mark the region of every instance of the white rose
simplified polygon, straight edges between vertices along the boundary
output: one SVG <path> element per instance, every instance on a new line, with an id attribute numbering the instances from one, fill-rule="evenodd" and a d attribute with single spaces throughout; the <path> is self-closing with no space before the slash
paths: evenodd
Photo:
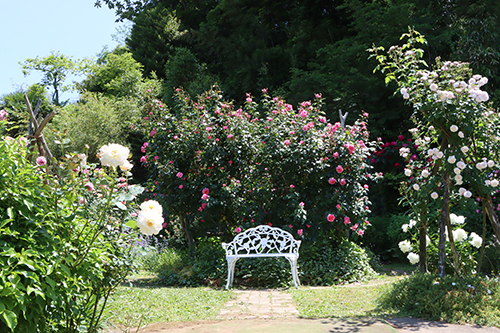
<path id="1" fill-rule="evenodd" d="M 457 132 L 458 130 L 458 126 L 454 125 L 451 125 L 450 130 L 453 132 Z"/>
<path id="2" fill-rule="evenodd" d="M 412 172 L 411 169 L 409 169 L 405 168 L 404 171 L 405 175 L 409 177 L 409 175 L 410 177 Z"/>
<path id="3" fill-rule="evenodd" d="M 457 167 L 456 166 L 453 170 L 456 175 L 457 173 L 457 175 L 461 173 L 461 169 Z"/>
<path id="4" fill-rule="evenodd" d="M 418 184 L 414 184 L 413 187 L 414 190 L 418 191 L 420 188 Z"/>
<path id="5" fill-rule="evenodd" d="M 137 225 L 140 229 L 141 232 L 147 235 L 158 234 L 162 227 L 164 220 L 162 216 L 151 210 L 141 210 L 137 217 Z"/>
<path id="6" fill-rule="evenodd" d="M 409 225 L 410 224 L 403 224 L 402 227 L 402 231 L 405 233 L 408 231 Z"/>
<path id="7" fill-rule="evenodd" d="M 487 163 L 488 167 L 492 168 L 493 167 L 495 166 L 495 162 L 493 160 L 489 160 Z"/>
<path id="8" fill-rule="evenodd" d="M 458 135 L 460 138 L 464 138 L 464 134 L 461 130 L 460 132 L 459 130 Z"/>
<path id="9" fill-rule="evenodd" d="M 403 94 L 403 98 L 405 99 L 409 99 L 409 97 L 410 97 L 408 93 L 404 93 L 406 94 Z"/>
<path id="10" fill-rule="evenodd" d="M 463 195 L 465 196 L 463 197 L 469 198 L 473 195 L 472 194 L 470 191 L 466 191 Z"/>
<path id="11" fill-rule="evenodd" d="M 141 211 L 148 211 L 153 212 L 157 214 L 162 215 L 163 209 L 162 211 L 162 207 L 157 201 L 153 200 L 146 200 L 148 201 L 144 201 L 140 206 Z"/>
<path id="12" fill-rule="evenodd" d="M 453 164 L 457 161 L 456 160 L 455 156 L 451 155 L 453 156 L 449 156 L 447 160 L 449 162 L 447 163 Z"/>
<path id="13" fill-rule="evenodd" d="M 438 85 L 434 83 L 432 83 L 429 87 L 430 90 L 433 91 L 437 91 L 438 87 Z"/>
<path id="14" fill-rule="evenodd" d="M 407 94 L 408 91 L 407 88 L 402 88 L 401 87 L 400 92 L 402 95 Z"/>
<path id="15" fill-rule="evenodd" d="M 465 195 L 463 194 L 467 191 L 466 190 L 465 188 L 460 188 L 459 191 L 460 196 L 461 195 Z"/>
<path id="16" fill-rule="evenodd" d="M 450 215 L 450 222 L 452 225 L 463 224 L 465 221 L 465 217 L 463 216 L 457 216 L 456 214 L 452 213 Z"/>
<path id="17" fill-rule="evenodd" d="M 482 244 L 482 238 L 478 235 L 476 233 L 472 232 L 470 236 L 471 240 L 468 242 L 472 245 L 477 248 L 480 248 Z"/>
<path id="18" fill-rule="evenodd" d="M 463 181 L 462 176 L 463 175 L 457 174 L 454 178 L 456 182 L 461 182 Z"/>
<path id="19" fill-rule="evenodd" d="M 411 243 L 407 240 L 406 240 L 399 242 L 398 245 L 400 249 L 403 253 L 406 253 L 412 250 L 412 248 Z"/>
<path id="20" fill-rule="evenodd" d="M 442 158 L 444 154 L 442 153 L 444 152 L 438 151 L 436 155 L 438 159 Z"/>
<path id="21" fill-rule="evenodd" d="M 493 187 L 497 187 L 499 185 L 499 181 L 497 179 L 493 179 L 492 181 L 491 179 L 490 185 Z"/>
<path id="22" fill-rule="evenodd" d="M 417 221 L 413 219 L 410 219 L 409 222 L 409 228 L 410 228 L 414 227 L 417 223 Z"/>
<path id="23" fill-rule="evenodd" d="M 430 176 L 430 172 L 426 169 L 424 169 L 421 174 L 422 174 L 422 176 L 426 178 Z"/>
<path id="24" fill-rule="evenodd" d="M 436 199 L 439 197 L 438 193 L 434 192 L 432 193 L 431 194 L 431 198 L 435 200 Z"/>
<path id="25" fill-rule="evenodd" d="M 466 164 L 462 161 L 460 161 L 457 163 L 457 167 L 463 170 L 464 169 L 466 168 Z"/>
<path id="26" fill-rule="evenodd" d="M 419 261 L 419 255 L 412 252 L 410 252 L 407 257 L 411 264 L 417 264 Z"/>
<path id="27" fill-rule="evenodd" d="M 469 148 L 466 146 L 465 146 L 461 147 L 462 154 L 463 152 L 464 154 L 468 152 Z"/>
<path id="28" fill-rule="evenodd" d="M 100 159 L 102 165 L 107 166 L 115 167 L 119 166 L 126 165 L 126 163 L 130 153 L 129 149 L 121 145 L 117 144 L 108 144 L 110 145 L 105 145 L 100 148 L 98 155 Z"/>
<path id="29" fill-rule="evenodd" d="M 460 228 L 459 228 L 453 231 L 453 237 L 455 241 L 461 242 L 466 239 L 467 239 L 467 232 L 464 230 Z"/>

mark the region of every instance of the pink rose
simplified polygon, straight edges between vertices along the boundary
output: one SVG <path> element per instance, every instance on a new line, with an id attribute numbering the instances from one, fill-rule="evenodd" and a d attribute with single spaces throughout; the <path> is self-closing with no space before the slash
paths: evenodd
<path id="1" fill-rule="evenodd" d="M 336 179 L 332 177 L 330 178 L 329 178 L 328 182 L 330 183 L 328 184 L 334 185 L 336 183 Z"/>
<path id="2" fill-rule="evenodd" d="M 155 129 L 154 129 L 150 132 L 150 136 L 153 137 L 156 133 Z"/>
<path id="3" fill-rule="evenodd" d="M 90 192 L 94 191 L 94 186 L 92 182 L 87 182 L 84 186 L 88 188 L 86 189 Z"/>
<path id="4" fill-rule="evenodd" d="M 288 145 L 290 144 L 290 140 L 285 140 L 284 144 L 285 142 L 285 145 L 289 146 Z"/>
<path id="5" fill-rule="evenodd" d="M 183 187 L 182 183 L 180 186 L 179 184 L 179 189 L 182 189 Z"/>
<path id="6" fill-rule="evenodd" d="M 332 214 L 328 214 L 327 219 L 329 222 L 333 222 L 335 220 L 335 216 Z"/>
<path id="7" fill-rule="evenodd" d="M 347 215 L 344 219 L 344 224 L 346 225 L 350 224 L 350 219 Z"/>
<path id="8" fill-rule="evenodd" d="M 145 163 L 147 162 L 147 157 L 146 156 L 142 156 L 140 159 L 140 162 Z"/>
<path id="9" fill-rule="evenodd" d="M 351 229 L 352 230 L 356 230 L 358 228 L 358 224 L 356 224 L 352 226 Z"/>
<path id="10" fill-rule="evenodd" d="M 299 205 L 299 206 L 304 207 L 304 202 L 300 202 Z"/>
<path id="11" fill-rule="evenodd" d="M 204 188 L 202 191 L 203 194 L 207 194 L 208 195 L 210 191 L 209 190 L 208 188 Z"/>
<path id="12" fill-rule="evenodd" d="M 345 179 L 341 179 L 339 182 L 341 186 L 342 184 L 342 186 L 346 185 L 346 180 Z"/>
<path id="13" fill-rule="evenodd" d="M 336 207 L 339 211 L 341 207 L 340 204 L 337 204 Z"/>
<path id="14" fill-rule="evenodd" d="M 2 121 L 7 120 L 7 115 L 8 115 L 6 111 L 2 109 L 1 111 L 0 109 L 0 121 Z"/>
<path id="15" fill-rule="evenodd" d="M 302 236 L 303 233 L 303 229 L 299 229 L 297 232 L 299 236 Z"/>
<path id="16" fill-rule="evenodd" d="M 239 233 L 243 230 L 239 227 L 236 227 L 234 231 L 237 233 Z"/>
<path id="17" fill-rule="evenodd" d="M 292 183 L 290 186 L 291 190 L 292 189 L 295 187 Z"/>
<path id="18" fill-rule="evenodd" d="M 44 156 L 40 156 L 36 159 L 36 163 L 38 166 L 42 166 L 47 164 L 46 158 Z"/>
<path id="19" fill-rule="evenodd" d="M 338 158 L 339 157 L 339 153 L 338 152 L 334 152 L 333 155 L 334 158 Z"/>
<path id="20" fill-rule="evenodd" d="M 203 194 L 201 198 L 204 200 L 207 200 L 209 197 L 209 195 L 207 194 Z"/>
<path id="21" fill-rule="evenodd" d="M 205 209 L 207 205 L 206 203 L 202 203 L 202 208 Z"/>
<path id="22" fill-rule="evenodd" d="M 364 233 L 365 232 L 361 229 L 358 230 L 358 235 L 362 236 Z"/>
<path id="23" fill-rule="evenodd" d="M 175 175 L 179 178 L 182 178 L 183 177 L 183 173 L 179 172 Z"/>
<path id="24" fill-rule="evenodd" d="M 336 168 L 336 170 L 338 173 L 342 173 L 344 170 L 342 166 L 340 165 L 339 164 Z"/>

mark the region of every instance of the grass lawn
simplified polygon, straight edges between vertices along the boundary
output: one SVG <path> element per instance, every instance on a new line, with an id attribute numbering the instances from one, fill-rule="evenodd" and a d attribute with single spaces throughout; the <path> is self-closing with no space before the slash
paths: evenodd
<path id="1" fill-rule="evenodd" d="M 329 287 L 302 287 L 296 290 L 290 290 L 298 310 L 301 316 L 307 318 L 347 317 L 377 316 L 381 316 L 385 314 L 377 311 L 375 301 L 382 290 L 386 288 L 393 282 L 404 277 L 394 276 L 382 276 L 370 281 L 359 283 Z"/>
<path id="2" fill-rule="evenodd" d="M 219 313 L 224 304 L 233 297 L 235 293 L 205 287 L 189 288 L 182 288 L 164 287 L 157 285 L 155 278 L 142 277 L 118 288 L 108 301 L 106 320 L 108 325 L 124 327 L 137 327 L 156 322 L 185 321 L 197 321 L 214 319 Z"/>

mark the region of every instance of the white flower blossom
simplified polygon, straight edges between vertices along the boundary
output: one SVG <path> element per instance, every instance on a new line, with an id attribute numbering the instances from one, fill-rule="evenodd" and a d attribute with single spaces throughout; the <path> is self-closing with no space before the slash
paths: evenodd
<path id="1" fill-rule="evenodd" d="M 417 221 L 413 219 L 410 219 L 409 222 L 409 227 L 410 229 L 414 227 L 417 223 Z"/>
<path id="2" fill-rule="evenodd" d="M 129 149 L 121 145 L 117 144 L 111 144 L 107 145 L 101 146 L 98 156 L 100 160 L 102 165 L 107 166 L 115 167 L 119 166 L 126 165 L 126 163 L 130 153 Z"/>
<path id="3" fill-rule="evenodd" d="M 467 190 L 464 188 L 460 188 L 459 190 L 459 194 L 461 195 L 465 195 L 464 194 Z"/>
<path id="4" fill-rule="evenodd" d="M 456 160 L 455 156 L 451 155 L 453 156 L 449 156 L 447 160 L 449 162 L 447 163 L 453 164 L 457 161 Z"/>
<path id="5" fill-rule="evenodd" d="M 466 163 L 462 162 L 464 161 L 460 161 L 457 163 L 457 167 L 461 169 L 462 170 L 464 170 L 466 167 Z"/>
<path id="6" fill-rule="evenodd" d="M 458 126 L 454 125 L 451 125 L 450 127 L 450 131 L 453 132 L 457 132 L 458 130 Z"/>
<path id="7" fill-rule="evenodd" d="M 480 170 L 484 169 L 489 165 L 484 161 L 482 162 L 480 162 L 476 164 L 476 168 Z"/>
<path id="8" fill-rule="evenodd" d="M 412 173 L 411 169 L 405 168 L 404 171 L 405 175 L 409 177 L 409 175 L 410 177 Z"/>
<path id="9" fill-rule="evenodd" d="M 438 87 L 438 85 L 434 83 L 432 83 L 429 87 L 430 90 L 433 91 L 437 91 Z"/>
<path id="10" fill-rule="evenodd" d="M 419 255 L 412 252 L 410 252 L 407 257 L 411 264 L 417 264 L 419 261 Z"/>
<path id="11" fill-rule="evenodd" d="M 443 152 L 439 151 L 438 151 L 436 155 L 438 159 L 441 159 L 443 156 L 444 155 Z"/>
<path id="12" fill-rule="evenodd" d="M 431 194 L 431 198 L 435 200 L 435 198 L 436 200 L 439 196 L 437 192 L 432 192 Z"/>
<path id="13" fill-rule="evenodd" d="M 464 138 L 464 134 L 461 130 L 460 132 L 459 130 L 458 135 L 460 138 Z"/>
<path id="14" fill-rule="evenodd" d="M 410 224 L 403 224 L 402 227 L 402 231 L 405 233 L 408 231 L 409 225 Z"/>
<path id="15" fill-rule="evenodd" d="M 420 188 L 418 184 L 414 184 L 413 187 L 414 190 L 418 191 Z"/>
<path id="16" fill-rule="evenodd" d="M 450 222 L 452 225 L 456 225 L 465 223 L 465 217 L 463 216 L 457 216 L 456 214 L 452 213 L 450 215 Z"/>
<path id="17" fill-rule="evenodd" d="M 456 176 L 455 174 L 454 180 L 457 182 L 462 182 L 463 180 L 462 175 L 458 174 Z"/>
<path id="18" fill-rule="evenodd" d="M 164 220 L 162 216 L 151 210 L 141 210 L 137 217 L 137 225 L 140 229 L 141 232 L 147 235 L 158 234 L 162 227 Z"/>
<path id="19" fill-rule="evenodd" d="M 422 176 L 426 178 L 430 176 L 430 172 L 426 169 L 424 169 L 421 174 Z"/>
<path id="20" fill-rule="evenodd" d="M 160 215 L 162 215 L 163 211 L 162 206 L 155 200 L 146 200 L 148 201 L 144 201 L 140 206 L 140 209 L 143 211 L 150 211 Z"/>
<path id="21" fill-rule="evenodd" d="M 457 173 L 457 175 L 461 173 L 462 170 L 460 168 L 456 167 L 453 169 L 453 170 L 456 175 Z"/>
<path id="22" fill-rule="evenodd" d="M 468 152 L 469 150 L 470 149 L 466 146 L 465 146 L 461 147 L 462 154 L 463 152 L 464 154 Z"/>
<path id="23" fill-rule="evenodd" d="M 494 179 L 490 181 L 490 185 L 493 187 L 497 187 L 499 185 L 499 181 L 496 179 Z"/>
<path id="24" fill-rule="evenodd" d="M 489 160 L 487 163 L 488 167 L 492 168 L 493 167 L 495 166 L 495 162 L 493 160 Z"/>
<path id="25" fill-rule="evenodd" d="M 480 248 L 482 244 L 482 238 L 478 235 L 476 233 L 472 232 L 470 235 L 471 240 L 468 242 L 472 245 L 477 248 Z"/>
<path id="26" fill-rule="evenodd" d="M 473 195 L 472 194 L 471 192 L 467 190 L 463 195 L 465 196 L 463 197 L 469 198 Z"/>
<path id="27" fill-rule="evenodd" d="M 464 230 L 460 228 L 453 230 L 453 237 L 455 241 L 461 242 L 466 239 L 467 239 L 467 232 Z"/>
<path id="28" fill-rule="evenodd" d="M 398 245 L 401 251 L 404 253 L 410 252 L 412 250 L 412 246 L 410 242 L 407 240 L 406 240 L 399 242 Z"/>

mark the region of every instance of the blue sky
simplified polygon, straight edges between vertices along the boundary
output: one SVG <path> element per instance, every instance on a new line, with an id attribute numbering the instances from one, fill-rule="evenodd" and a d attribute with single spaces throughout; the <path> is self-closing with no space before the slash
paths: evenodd
<path id="1" fill-rule="evenodd" d="M 114 12 L 106 7 L 96 8 L 93 0 L 0 0 L 0 96 L 16 91 L 20 87 L 25 88 L 32 84 L 40 81 L 40 76 L 33 72 L 25 78 L 18 63 L 30 58 L 48 56 L 52 51 L 59 52 L 74 59 L 95 57 L 106 45 L 111 50 L 118 44 L 112 37 L 123 24 L 115 22 Z M 76 98 L 76 94 L 66 92 L 61 95 L 63 100 Z M 69 78 L 67 84 L 74 80 L 80 81 L 78 77 Z"/>

